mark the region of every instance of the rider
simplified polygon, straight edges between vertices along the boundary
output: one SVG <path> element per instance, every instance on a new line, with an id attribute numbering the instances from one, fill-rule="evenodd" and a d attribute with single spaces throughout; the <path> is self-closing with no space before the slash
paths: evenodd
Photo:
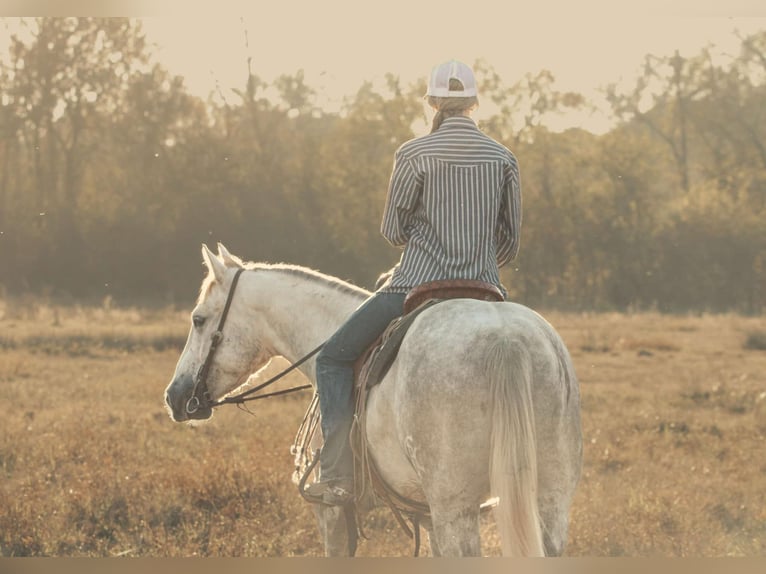
<path id="1" fill-rule="evenodd" d="M 386 282 L 356 310 L 325 344 L 316 361 L 316 376 L 324 444 L 320 454 L 321 480 L 305 488 L 308 498 L 339 506 L 353 497 L 353 457 L 349 438 L 354 412 L 353 396 L 354 363 L 396 317 L 402 314 L 405 295 L 414 287 L 435 280 L 470 279 L 491 283 L 505 292 L 500 282 L 498 268 L 512 260 L 518 252 L 521 221 L 520 181 L 517 160 L 509 150 L 480 131 L 470 115 L 478 105 L 476 81 L 470 66 L 454 60 L 436 66 L 431 73 L 426 96 L 428 104 L 436 111 L 430 134 L 408 141 L 397 150 L 380 232 L 394 247 L 403 248 L 401 259 Z"/>

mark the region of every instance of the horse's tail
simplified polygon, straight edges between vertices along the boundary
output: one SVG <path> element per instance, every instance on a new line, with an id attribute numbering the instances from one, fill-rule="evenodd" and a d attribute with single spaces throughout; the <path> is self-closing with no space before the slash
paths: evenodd
<path id="1" fill-rule="evenodd" d="M 491 446 L 489 471 L 492 496 L 500 499 L 494 513 L 501 540 L 503 556 L 544 556 L 542 530 L 537 501 L 537 465 L 534 416 L 531 391 L 532 369 L 531 359 L 526 348 L 518 342 L 500 338 L 491 348 L 488 359 L 488 370 L 492 401 Z"/>

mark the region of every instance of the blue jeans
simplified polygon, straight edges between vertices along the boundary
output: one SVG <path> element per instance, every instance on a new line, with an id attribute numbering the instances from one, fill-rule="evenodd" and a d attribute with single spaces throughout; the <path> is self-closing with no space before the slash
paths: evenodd
<path id="1" fill-rule="evenodd" d="M 353 478 L 353 458 L 349 438 L 354 412 L 353 386 L 354 382 L 354 363 L 382 333 L 391 321 L 402 314 L 405 293 L 375 293 L 357 309 L 326 343 L 316 359 L 316 379 L 320 405 L 321 425 L 324 441 L 320 456 L 322 481 Z"/>

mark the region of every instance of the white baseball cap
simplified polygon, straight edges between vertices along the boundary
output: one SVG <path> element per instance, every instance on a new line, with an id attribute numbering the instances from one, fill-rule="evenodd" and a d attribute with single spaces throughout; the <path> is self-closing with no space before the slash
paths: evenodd
<path id="1" fill-rule="evenodd" d="M 434 67 L 432 71 L 426 95 L 430 96 L 447 98 L 454 97 L 468 97 L 477 96 L 477 92 L 476 81 L 472 69 L 467 65 L 454 59 Z M 451 79 L 455 79 L 461 82 L 463 86 L 463 90 L 449 90 L 449 84 Z"/>

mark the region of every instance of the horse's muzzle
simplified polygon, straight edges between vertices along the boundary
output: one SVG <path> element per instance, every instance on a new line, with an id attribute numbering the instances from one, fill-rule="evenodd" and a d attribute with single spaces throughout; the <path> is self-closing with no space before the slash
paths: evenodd
<path id="1" fill-rule="evenodd" d="M 193 377 L 183 375 L 173 380 L 174 381 L 167 387 L 165 395 L 165 401 L 172 420 L 176 422 L 182 422 L 190 420 L 204 420 L 212 417 L 212 408 L 208 405 L 200 402 L 194 395 L 194 390 Z"/>

